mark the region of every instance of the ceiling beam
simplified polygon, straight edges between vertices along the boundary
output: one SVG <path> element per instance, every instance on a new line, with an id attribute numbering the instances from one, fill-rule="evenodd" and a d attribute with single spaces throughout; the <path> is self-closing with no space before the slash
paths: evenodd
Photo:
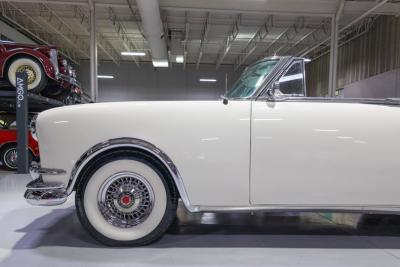
<path id="1" fill-rule="evenodd" d="M 330 30 L 328 30 L 330 23 L 326 22 L 327 23 L 324 23 L 309 36 L 308 36 L 299 43 L 292 47 L 288 52 L 291 55 L 298 56 L 302 55 L 305 51 L 309 49 L 310 45 L 312 45 L 320 42 L 328 37 L 330 33 Z"/>
<path id="2" fill-rule="evenodd" d="M 209 19 L 210 21 L 210 12 L 207 12 L 206 19 L 204 23 L 200 45 L 197 59 L 196 66 L 197 70 L 199 67 L 199 63 L 200 65 L 201 61 L 203 54 L 204 45 L 207 40 L 208 35 L 210 28 Z"/>
<path id="3" fill-rule="evenodd" d="M 281 55 L 292 55 L 287 53 L 293 49 L 291 48 L 293 48 L 297 46 L 303 42 L 311 36 L 320 29 L 314 29 L 312 30 L 311 30 L 300 38 L 295 43 L 287 45 L 284 50 L 283 48 L 281 51 Z"/>
<path id="4" fill-rule="evenodd" d="M 133 51 L 137 49 L 136 45 L 133 43 L 127 35 L 127 32 L 123 24 L 117 19 L 117 14 L 116 16 L 115 12 L 112 7 L 108 7 L 109 14 L 109 18 L 112 23 L 114 26 L 116 32 L 120 38 L 121 41 L 124 47 L 127 51 Z M 140 65 L 136 57 L 132 56 L 133 59 L 138 67 L 140 67 Z"/>
<path id="5" fill-rule="evenodd" d="M 275 14 L 280 15 L 319 16 L 328 17 L 336 13 L 336 1 L 314 0 L 270 0 L 266 1 L 254 0 L 247 0 L 243 6 L 243 0 L 204 0 L 200 1 L 196 0 L 160 0 L 160 9 L 195 11 L 238 13 L 251 14 L 249 13 L 269 15 Z M 346 1 L 344 7 L 343 14 L 360 14 L 365 12 L 375 5 L 373 1 Z M 87 0 L 13 0 L 13 2 L 40 3 L 70 5 L 82 5 L 87 6 Z M 398 3 L 387 3 L 374 11 L 371 15 L 398 15 L 400 12 L 400 7 Z M 128 4 L 118 4 L 110 2 L 100 1 L 96 1 L 96 6 L 104 7 L 125 8 L 129 8 Z"/>
<path id="6" fill-rule="evenodd" d="M 105 54 L 117 65 L 121 64 L 120 63 L 121 58 L 119 54 L 105 37 L 102 33 L 97 33 L 97 44 L 98 46 L 103 52 Z M 85 13 L 80 6 L 75 6 L 74 12 L 74 16 L 80 23 L 87 32 L 90 33 L 90 20 L 88 16 Z"/>
<path id="7" fill-rule="evenodd" d="M 385 5 L 386 5 L 388 0 L 383 0 L 380 2 L 373 2 L 373 6 L 368 10 L 363 13 L 351 21 L 351 22 L 339 29 L 338 34 L 342 33 L 344 31 L 359 22 L 366 17 L 372 14 L 376 11 L 380 9 L 379 8 Z M 305 56 L 322 45 L 326 43 L 330 40 L 330 37 L 327 37 L 326 39 L 320 42 L 302 53 L 301 56 Z M 347 4 L 345 1 L 344 5 L 343 12 L 345 12 L 345 8 Z M 398 7 L 400 7 L 400 4 L 397 4 Z"/>
<path id="8" fill-rule="evenodd" d="M 41 16 L 39 18 L 47 27 L 60 36 L 72 47 L 82 55 L 85 57 L 90 58 L 88 51 L 88 47 L 85 42 L 81 39 L 79 35 L 75 34 L 73 30 L 52 10 L 45 4 L 39 4 L 40 12 Z"/>
<path id="9" fill-rule="evenodd" d="M 354 31 L 349 32 L 349 33 L 342 36 L 340 36 L 339 41 L 338 47 L 341 47 L 355 39 L 356 39 L 365 34 L 369 32 L 374 23 L 374 21 L 378 18 L 376 17 L 377 16 L 369 18 L 361 27 L 356 27 Z M 325 48 L 320 50 L 322 51 L 316 51 L 318 52 L 312 54 L 311 59 L 315 60 L 331 52 L 328 45 L 327 47 L 323 47 Z"/>
<path id="10" fill-rule="evenodd" d="M 326 37 L 329 33 L 327 29 L 328 28 L 330 24 L 329 20 L 326 20 L 322 22 L 322 23 L 318 28 L 310 30 L 309 32 L 304 35 L 297 41 L 293 44 L 292 44 L 282 52 L 282 54 L 289 55 L 297 55 L 300 50 L 305 48 L 304 47 L 304 46 L 308 47 L 309 45 L 315 43 L 316 41 L 314 40 L 320 40 Z"/>
<path id="11" fill-rule="evenodd" d="M 267 37 L 269 32 L 269 28 L 273 26 L 273 16 L 267 16 L 264 23 L 259 28 L 253 37 L 248 43 L 246 47 L 243 49 L 241 54 L 235 59 L 234 66 L 234 70 L 237 70 L 247 59 L 255 50 L 260 43 Z"/>
<path id="12" fill-rule="evenodd" d="M 145 38 L 144 32 L 142 27 L 141 24 L 139 24 L 138 20 L 140 20 L 140 13 L 138 16 L 139 11 L 136 7 L 136 6 L 133 5 L 130 0 L 126 0 L 130 11 L 131 11 L 132 17 L 133 20 L 135 24 L 139 30 L 143 38 Z"/>
<path id="13" fill-rule="evenodd" d="M 279 15 L 317 16 L 329 17 L 331 15 L 336 13 L 337 3 L 336 1 L 315 0 L 270 0 L 266 1 L 252 0 L 246 0 L 244 5 L 242 0 L 204 0 L 200 1 L 196 0 L 160 0 L 161 9 L 182 10 L 210 11 L 217 12 L 240 13 L 247 13 Z M 344 14 L 359 14 L 364 12 L 371 8 L 374 4 L 374 2 L 368 1 L 346 1 L 344 8 Z M 400 6 L 395 3 L 388 3 L 373 11 L 375 14 L 384 15 L 397 15 L 400 11 Z"/>
<path id="14" fill-rule="evenodd" d="M 5 19 L 15 27 L 34 39 L 38 42 L 42 44 L 51 45 L 56 45 L 58 50 L 66 57 L 76 64 L 79 64 L 78 58 L 75 50 L 69 47 L 65 46 L 65 43 L 59 43 L 54 37 L 46 33 L 41 25 L 37 21 L 33 19 L 29 16 L 16 5 L 14 3 L 6 2 L 0 2 L 1 10 L 1 16 Z"/>
<path id="15" fill-rule="evenodd" d="M 295 24 L 294 24 L 289 28 L 277 39 L 266 49 L 263 57 L 273 56 L 278 55 L 283 55 L 285 54 L 281 51 L 287 46 L 291 44 L 289 43 L 296 38 L 300 33 L 300 30 L 304 28 L 305 26 L 305 19 L 304 17 L 300 17 L 296 22 Z"/>
<path id="16" fill-rule="evenodd" d="M 224 43 L 224 45 L 222 48 L 222 53 L 219 54 L 217 58 L 216 65 L 216 69 L 218 69 L 222 63 L 225 57 L 229 51 L 233 42 L 235 41 L 237 36 L 239 32 L 239 27 L 241 20 L 241 14 L 237 14 L 234 20 L 233 25 Z"/>
<path id="17" fill-rule="evenodd" d="M 185 14 L 185 33 L 183 43 L 183 69 L 186 69 L 187 57 L 188 52 L 187 51 L 187 46 L 189 38 L 190 26 L 190 24 L 188 20 L 187 13 L 186 11 Z"/>

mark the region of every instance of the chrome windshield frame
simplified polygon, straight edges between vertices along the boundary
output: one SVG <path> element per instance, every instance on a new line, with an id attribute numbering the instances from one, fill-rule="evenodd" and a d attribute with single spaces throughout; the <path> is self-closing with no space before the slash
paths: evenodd
<path id="1" fill-rule="evenodd" d="M 257 98 L 259 94 L 260 91 L 264 89 L 266 85 L 271 83 L 270 82 L 271 78 L 275 76 L 274 73 L 275 73 L 280 69 L 283 67 L 283 63 L 291 58 L 293 58 L 289 56 L 274 56 L 272 57 L 268 57 L 261 59 L 246 67 L 247 68 L 242 72 L 241 76 L 246 70 L 246 69 L 252 66 L 260 63 L 261 62 L 272 60 L 279 60 L 278 62 L 273 68 L 269 74 L 267 74 L 262 83 L 257 87 L 256 88 L 251 95 L 244 97 L 229 97 L 228 98 L 227 93 L 223 95 L 226 99 L 231 100 L 253 100 Z"/>
<path id="2" fill-rule="evenodd" d="M 289 57 L 285 57 L 285 59 L 280 68 L 276 71 L 275 75 L 271 76 L 269 80 L 259 91 L 255 100 L 272 100 L 276 98 L 274 97 L 272 98 L 267 95 L 266 92 L 271 86 L 283 76 L 293 63 L 299 60 L 303 60 L 303 71 L 304 75 L 303 79 L 304 85 L 304 91 L 305 95 L 307 91 L 305 79 L 306 79 L 305 73 L 305 69 L 304 58 L 300 57 L 296 57 L 290 56 Z M 284 98 L 288 97 L 285 94 Z M 304 97 L 306 96 L 302 96 L 300 97 Z M 298 96 L 293 96 L 296 97 Z"/>

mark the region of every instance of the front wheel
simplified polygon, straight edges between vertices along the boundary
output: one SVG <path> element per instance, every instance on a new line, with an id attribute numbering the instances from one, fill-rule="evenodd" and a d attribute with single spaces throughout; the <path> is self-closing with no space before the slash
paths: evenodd
<path id="1" fill-rule="evenodd" d="M 41 63 L 34 59 L 21 57 L 22 58 L 17 58 L 13 60 L 7 65 L 7 69 L 6 71 L 8 80 L 11 85 L 15 87 L 16 85 L 16 72 L 26 71 L 28 78 L 28 88 L 27 88 L 29 92 L 39 93 L 46 87 L 47 83 L 47 77 Z"/>
<path id="2" fill-rule="evenodd" d="M 8 170 L 13 170 L 13 171 L 17 170 L 18 155 L 17 154 L 17 145 L 15 144 L 10 144 L 4 146 L 1 151 L 0 156 L 5 168 Z M 28 157 L 29 165 L 32 160 L 33 160 L 33 156 L 31 151 L 29 151 Z"/>
<path id="3" fill-rule="evenodd" d="M 97 163 L 95 168 L 83 177 L 76 191 L 76 204 L 78 216 L 82 224 L 94 238 L 106 245 L 113 246 L 137 246 L 149 244 L 161 237 L 171 224 L 176 214 L 177 200 L 173 185 L 152 162 L 136 155 L 126 155 L 115 157 L 107 157 L 104 161 Z"/>

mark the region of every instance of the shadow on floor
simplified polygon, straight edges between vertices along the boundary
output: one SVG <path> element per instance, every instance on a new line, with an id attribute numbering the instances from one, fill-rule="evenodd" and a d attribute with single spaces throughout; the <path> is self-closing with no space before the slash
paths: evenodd
<path id="1" fill-rule="evenodd" d="M 332 220 L 317 213 L 257 213 L 253 214 L 247 213 L 232 214 L 224 213 L 219 214 L 205 213 L 190 214 L 183 208 L 179 208 L 177 220 L 160 240 L 148 247 L 157 248 L 208 247 L 240 247 L 251 248 L 255 247 L 284 248 L 386 248 L 400 249 L 400 216 L 368 215 L 361 216 L 357 223 L 342 225 L 335 224 Z M 97 248 L 103 246 L 96 241 L 84 230 L 79 221 L 73 207 L 64 209 L 55 209 L 51 213 L 36 219 L 24 228 L 16 230 L 26 234 L 15 244 L 14 249 L 31 249 L 44 246 L 59 246 Z M 342 216 L 357 216 L 349 214 Z M 370 241 L 379 241 L 375 243 Z"/>

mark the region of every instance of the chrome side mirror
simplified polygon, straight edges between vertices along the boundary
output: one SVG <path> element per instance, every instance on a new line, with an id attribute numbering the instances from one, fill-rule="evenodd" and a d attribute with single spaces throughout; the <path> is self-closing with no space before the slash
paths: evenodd
<path id="1" fill-rule="evenodd" d="M 221 99 L 222 99 L 223 104 L 226 105 L 228 104 L 228 99 L 225 95 L 221 95 L 220 98 Z"/>
<path id="2" fill-rule="evenodd" d="M 267 88 L 269 89 L 266 91 L 268 97 L 270 98 L 274 98 L 275 97 L 275 93 L 280 91 L 280 85 L 279 81 L 275 81 L 273 85 L 272 84 L 271 88 Z"/>

